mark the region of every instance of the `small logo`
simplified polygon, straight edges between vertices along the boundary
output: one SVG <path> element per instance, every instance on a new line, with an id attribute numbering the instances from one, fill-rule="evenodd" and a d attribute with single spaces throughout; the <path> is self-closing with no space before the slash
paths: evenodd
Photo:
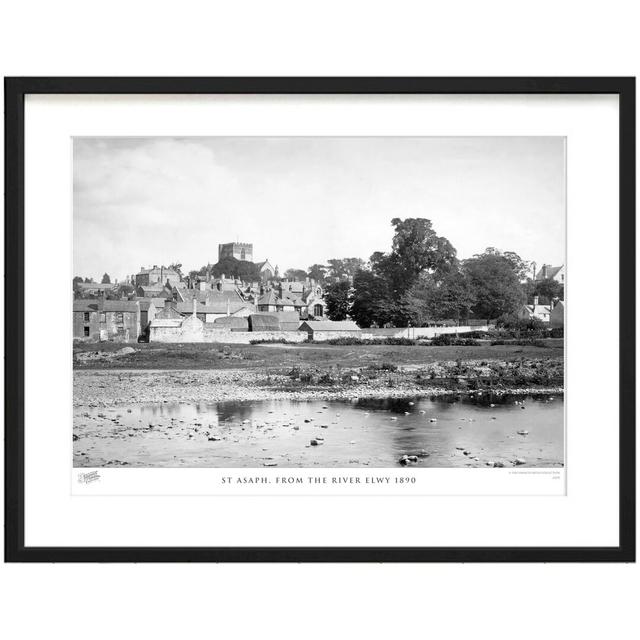
<path id="1" fill-rule="evenodd" d="M 97 470 L 95 470 L 90 472 L 80 473 L 78 477 L 78 482 L 81 484 L 88 484 L 99 480 L 100 476 Z"/>

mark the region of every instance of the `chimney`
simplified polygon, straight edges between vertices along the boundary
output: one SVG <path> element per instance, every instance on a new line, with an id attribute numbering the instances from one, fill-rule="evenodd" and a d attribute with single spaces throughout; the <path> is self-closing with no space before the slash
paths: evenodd
<path id="1" fill-rule="evenodd" d="M 195 297 L 193 299 L 193 317 L 196 318 L 197 316 L 196 309 L 197 311 L 197 301 Z"/>
<path id="2" fill-rule="evenodd" d="M 230 301 L 228 297 L 227 299 L 227 310 L 226 314 L 228 318 L 230 315 Z"/>
<path id="3" fill-rule="evenodd" d="M 533 302 L 534 306 L 537 306 L 539 302 L 539 298 L 536 294 L 533 299 Z"/>
<path id="4" fill-rule="evenodd" d="M 202 281 L 201 280 L 198 284 L 198 287 L 200 291 L 205 291 L 206 289 L 206 282 Z"/>

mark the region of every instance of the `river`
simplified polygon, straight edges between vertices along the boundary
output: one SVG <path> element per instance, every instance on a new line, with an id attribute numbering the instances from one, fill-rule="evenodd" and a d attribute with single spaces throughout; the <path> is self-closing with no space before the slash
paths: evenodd
<path id="1" fill-rule="evenodd" d="M 403 456 L 418 456 L 407 464 L 418 467 L 472 467 L 501 466 L 558 467 L 564 464 L 564 402 L 562 396 L 514 396 L 483 393 L 470 396 L 446 396 L 342 402 L 301 401 L 240 401 L 215 403 L 160 403 L 100 408 L 75 407 L 74 412 L 74 467 L 130 466 L 143 467 L 361 467 L 398 467 Z"/>

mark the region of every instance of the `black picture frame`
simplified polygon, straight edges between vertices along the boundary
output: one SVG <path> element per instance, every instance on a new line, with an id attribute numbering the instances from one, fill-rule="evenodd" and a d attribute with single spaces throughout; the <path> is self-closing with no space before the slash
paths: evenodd
<path id="1" fill-rule="evenodd" d="M 635 171 L 635 78 L 619 77 L 290 77 L 26 77 L 5 79 L 5 335 L 5 562 L 635 562 Z M 24 482 L 24 286 L 22 278 L 24 259 L 24 103 L 26 94 L 436 94 L 616 94 L 619 99 L 620 330 L 619 519 L 619 546 L 603 547 L 206 547 L 26 547 L 24 536 L 25 499 Z"/>

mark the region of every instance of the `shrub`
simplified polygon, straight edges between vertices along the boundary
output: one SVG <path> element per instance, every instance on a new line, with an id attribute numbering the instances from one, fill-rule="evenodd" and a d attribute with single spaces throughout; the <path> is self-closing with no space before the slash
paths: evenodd
<path id="1" fill-rule="evenodd" d="M 353 337 L 341 337 L 324 341 L 323 344 L 349 346 L 383 345 L 394 346 L 414 346 L 417 344 L 417 340 L 406 338 L 386 337 L 388 338 L 374 338 L 369 340 Z"/>
<path id="2" fill-rule="evenodd" d="M 378 364 L 373 364 L 368 367 L 370 370 L 379 371 L 387 371 L 394 372 L 398 370 L 397 365 L 389 362 L 382 362 Z"/>
<path id="3" fill-rule="evenodd" d="M 434 337 L 431 341 L 431 346 L 478 346 L 479 343 L 475 340 L 470 338 L 463 338 L 459 337 L 455 334 L 441 334 Z"/>

